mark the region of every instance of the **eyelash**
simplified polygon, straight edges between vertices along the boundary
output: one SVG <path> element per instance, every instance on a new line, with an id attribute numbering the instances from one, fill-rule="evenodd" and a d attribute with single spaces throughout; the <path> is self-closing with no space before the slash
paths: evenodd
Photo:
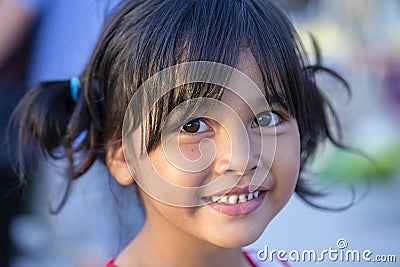
<path id="1" fill-rule="evenodd" d="M 272 111 L 266 111 L 258 113 L 252 122 L 252 128 L 259 127 L 272 127 L 280 125 L 283 122 L 287 121 L 287 120 L 286 116 L 282 115 L 281 113 L 274 110 L 270 110 Z M 264 114 L 273 114 L 277 116 L 278 117 L 278 121 L 273 125 L 269 126 L 268 125 L 264 126 L 260 126 L 258 123 L 258 118 Z M 255 125 L 253 127 L 253 124 L 257 124 Z"/>
<path id="2" fill-rule="evenodd" d="M 211 126 L 210 128 L 209 123 L 207 123 L 205 119 L 200 118 L 196 118 L 196 119 L 191 120 L 186 123 L 186 124 L 182 126 L 180 132 L 185 135 L 191 136 L 195 136 L 199 134 L 207 131 L 211 129 Z M 183 128 L 190 123 L 196 122 L 197 121 L 203 123 L 207 126 L 208 130 L 200 132 L 195 131 L 197 132 L 192 133 L 184 130 Z"/>
<path id="3" fill-rule="evenodd" d="M 206 132 L 211 129 L 211 128 L 208 122 L 204 119 L 200 118 L 196 118 L 187 122 L 186 124 L 182 126 L 180 130 L 181 134 L 187 135 L 190 136 L 195 136 L 204 132 Z M 279 119 L 279 121 L 274 125 L 268 126 L 264 126 L 267 127 L 272 127 L 277 126 L 283 122 L 287 121 L 287 120 L 286 116 L 282 115 L 281 113 L 274 110 L 270 110 L 272 111 L 266 111 L 258 113 L 252 122 L 252 126 L 251 125 L 252 128 L 259 127 L 264 127 L 255 123 L 257 123 L 257 118 L 263 113 L 271 114 L 272 113 L 276 115 Z M 194 122 L 198 122 L 203 123 L 209 129 L 201 132 L 197 132 L 197 131 L 192 133 L 185 130 L 184 129 L 185 126 L 189 124 Z M 200 129 L 203 126 L 199 125 Z"/>

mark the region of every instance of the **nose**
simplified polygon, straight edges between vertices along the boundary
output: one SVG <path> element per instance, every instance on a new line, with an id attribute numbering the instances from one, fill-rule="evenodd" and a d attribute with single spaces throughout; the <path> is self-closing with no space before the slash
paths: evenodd
<path id="1" fill-rule="evenodd" d="M 257 167 L 260 156 L 260 146 L 257 146 L 259 136 L 254 136 L 242 126 L 232 125 L 227 129 L 225 128 L 221 130 L 216 139 L 216 150 L 217 148 L 215 163 L 215 170 L 220 176 L 226 172 L 233 172 L 240 176 L 244 176 Z"/>

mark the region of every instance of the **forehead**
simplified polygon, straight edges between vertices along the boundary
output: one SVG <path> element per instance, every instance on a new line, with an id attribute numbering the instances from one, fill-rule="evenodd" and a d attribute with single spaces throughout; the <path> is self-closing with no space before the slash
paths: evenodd
<path id="1" fill-rule="evenodd" d="M 238 61 L 235 67 L 241 74 L 235 73 L 231 77 L 228 89 L 234 88 L 234 91 L 238 91 L 245 95 L 255 95 L 260 99 L 255 99 L 255 104 L 263 104 L 266 99 L 269 104 L 275 104 L 282 105 L 285 109 L 289 108 L 285 104 L 287 104 L 288 93 L 281 82 L 286 79 L 280 74 L 275 72 L 271 73 L 271 68 L 267 66 L 265 69 L 261 70 L 258 60 L 254 56 L 254 55 L 248 47 L 243 47 L 239 55 Z M 248 79 L 251 79 L 252 86 L 249 82 Z M 247 77 L 247 79 L 243 79 L 243 75 Z M 261 92 L 262 97 L 259 96 Z M 272 57 L 270 61 L 273 61 Z M 272 77 L 268 77 L 269 74 Z"/>
<path id="2" fill-rule="evenodd" d="M 256 60 L 248 47 L 244 47 L 240 52 L 237 64 L 235 68 L 249 77 L 261 91 L 265 94 L 264 86 L 262 76 L 262 74 L 259 68 Z"/>
<path id="3" fill-rule="evenodd" d="M 239 71 L 233 73 L 228 84 L 227 89 L 226 87 L 222 96 L 221 101 L 232 106 L 243 106 L 243 104 L 247 105 L 254 111 L 258 109 L 265 109 L 268 104 L 266 100 L 266 92 L 261 72 L 256 61 L 249 48 L 243 48 L 239 56 L 237 65 L 234 67 Z"/>

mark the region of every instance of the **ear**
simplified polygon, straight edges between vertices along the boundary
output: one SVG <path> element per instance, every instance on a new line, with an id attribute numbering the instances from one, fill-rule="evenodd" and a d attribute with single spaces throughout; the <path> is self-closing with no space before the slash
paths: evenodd
<path id="1" fill-rule="evenodd" d="M 134 183 L 134 179 L 131 174 L 127 165 L 124 155 L 123 151 L 122 146 L 116 149 L 109 149 L 106 154 L 106 164 L 111 173 L 117 181 L 120 184 L 126 186 L 130 185 Z"/>

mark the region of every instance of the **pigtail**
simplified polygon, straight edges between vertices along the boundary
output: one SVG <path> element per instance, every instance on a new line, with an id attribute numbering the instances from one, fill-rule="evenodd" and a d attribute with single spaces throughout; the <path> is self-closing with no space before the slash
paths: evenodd
<path id="1" fill-rule="evenodd" d="M 71 81 L 43 82 L 25 95 L 19 103 L 12 114 L 8 128 L 9 151 L 17 151 L 14 153 L 10 153 L 14 170 L 18 177 L 21 186 L 26 187 L 30 179 L 30 175 L 34 169 L 39 155 L 56 159 L 66 159 L 68 163 L 66 171 L 67 185 L 64 195 L 58 207 L 54 209 L 50 207 L 51 213 L 57 213 L 65 203 L 69 195 L 72 181 L 86 172 L 97 158 L 101 125 L 101 101 L 93 99 L 98 99 L 98 90 L 91 90 L 93 93 L 85 93 L 84 84 L 80 84 L 76 91 L 71 91 Z"/>
<path id="2" fill-rule="evenodd" d="M 36 151 L 44 152 L 54 158 L 58 158 L 55 148 L 59 147 L 65 134 L 67 124 L 75 104 L 72 99 L 69 93 L 69 82 L 65 81 L 59 82 L 45 82 L 40 84 L 23 97 L 15 109 L 11 117 L 8 129 L 8 138 L 13 147 L 10 151 L 15 151 L 14 168 L 21 182 L 25 183 L 32 168 L 32 164 L 35 160 Z"/>

